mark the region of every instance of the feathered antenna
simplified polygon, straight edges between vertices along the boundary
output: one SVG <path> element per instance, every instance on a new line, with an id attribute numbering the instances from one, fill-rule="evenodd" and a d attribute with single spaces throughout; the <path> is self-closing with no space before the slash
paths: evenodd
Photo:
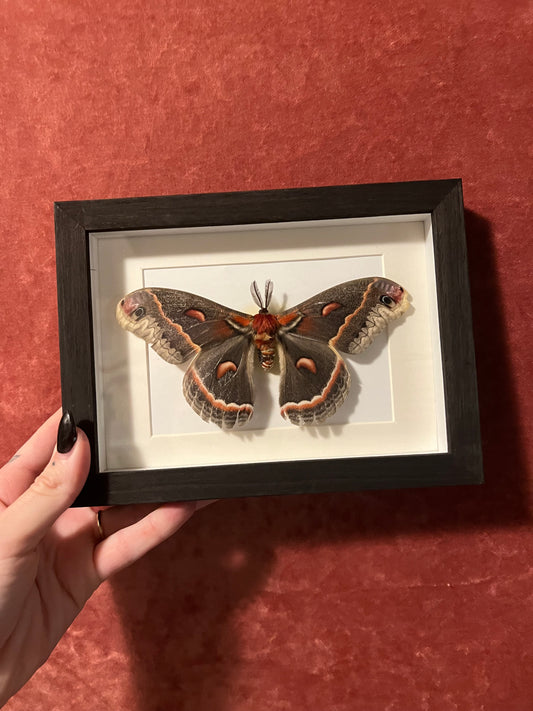
<path id="1" fill-rule="evenodd" d="M 273 289 L 273 282 L 269 279 L 267 279 L 265 283 L 265 308 L 268 309 L 272 297 Z"/>
<path id="2" fill-rule="evenodd" d="M 265 283 L 264 300 L 261 294 L 256 281 L 254 280 L 251 285 L 250 289 L 252 297 L 254 301 L 259 307 L 263 311 L 267 311 L 272 297 L 273 289 L 273 282 L 268 278 Z"/>
<path id="3" fill-rule="evenodd" d="M 254 280 L 251 285 L 250 289 L 252 297 L 254 301 L 260 308 L 264 308 L 263 305 L 262 297 L 259 291 L 259 289 L 256 281 Z"/>

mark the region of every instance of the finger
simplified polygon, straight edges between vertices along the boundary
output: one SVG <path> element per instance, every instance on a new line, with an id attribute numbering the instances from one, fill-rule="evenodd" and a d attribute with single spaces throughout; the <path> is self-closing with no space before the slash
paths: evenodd
<path id="1" fill-rule="evenodd" d="M 196 503 L 197 507 L 197 511 L 208 506 L 218 501 L 218 499 L 210 499 L 208 500 L 197 501 Z"/>
<path id="2" fill-rule="evenodd" d="M 56 448 L 49 462 L 42 472 L 20 496 L 0 514 L 0 537 L 4 554 L 13 556 L 22 555 L 34 549 L 60 514 L 70 506 L 80 491 L 87 477 L 90 461 L 90 448 L 88 440 L 83 431 L 78 429 L 76 442 L 68 453 L 59 453 Z"/>
<path id="3" fill-rule="evenodd" d="M 138 522 L 153 511 L 159 508 L 162 504 L 130 504 L 128 505 L 118 505 L 108 508 L 99 507 L 100 513 L 100 523 L 102 528 L 103 538 L 108 538 L 118 531 L 129 527 Z"/>
<path id="4" fill-rule="evenodd" d="M 0 471 L 0 497 L 6 505 L 10 504 L 24 491 L 28 488 L 35 478 L 44 468 L 50 459 L 53 452 L 62 411 L 59 409 L 42 424 L 39 428 L 19 449 Z"/>
<path id="5" fill-rule="evenodd" d="M 140 520 L 125 528 L 120 529 L 110 535 L 107 530 L 115 523 L 110 515 L 117 509 L 108 510 L 102 518 L 102 525 L 105 535 L 110 536 L 103 540 L 96 546 L 94 554 L 94 562 L 96 573 L 100 582 L 136 561 L 153 548 L 165 540 L 178 530 L 193 514 L 197 507 L 196 502 L 182 502 L 162 505 L 149 513 Z"/>
<path id="6" fill-rule="evenodd" d="M 161 504 L 131 504 L 127 505 L 118 505 L 110 507 L 96 507 L 93 509 L 95 513 L 100 509 L 100 523 L 103 538 L 108 538 L 118 531 L 128 527 L 136 523 L 149 514 L 162 506 Z M 194 501 L 195 510 L 202 509 L 216 500 Z M 173 505 L 181 507 L 183 502 L 164 505 L 168 507 Z M 98 532 L 95 523 L 95 530 Z"/>

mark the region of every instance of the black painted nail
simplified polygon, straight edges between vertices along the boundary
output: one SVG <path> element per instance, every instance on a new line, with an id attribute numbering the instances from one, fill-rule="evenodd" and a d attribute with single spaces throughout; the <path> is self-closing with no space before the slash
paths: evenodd
<path id="1" fill-rule="evenodd" d="M 63 415 L 59 424 L 57 440 L 57 451 L 60 453 L 68 453 L 75 444 L 77 437 L 76 425 L 72 414 L 68 409 Z"/>

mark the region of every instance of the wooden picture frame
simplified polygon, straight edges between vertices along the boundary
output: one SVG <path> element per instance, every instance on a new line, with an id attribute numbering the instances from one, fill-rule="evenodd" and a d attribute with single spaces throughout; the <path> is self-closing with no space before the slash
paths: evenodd
<path id="1" fill-rule="evenodd" d="M 91 442 L 92 460 L 90 476 L 75 505 L 95 505 L 282 494 L 482 483 L 482 463 L 461 182 L 450 180 L 194 195 L 64 202 L 55 204 L 60 353 L 63 409 L 70 409 Z M 106 299 L 143 286 L 136 278 L 145 263 L 156 269 L 161 265 L 184 269 L 179 273 L 199 279 L 193 269 L 209 266 L 211 276 L 225 265 L 231 275 L 237 260 L 245 271 L 262 263 L 294 275 L 324 272 L 332 285 L 341 281 L 334 276 L 364 256 L 378 257 L 392 245 L 392 256 L 386 264 L 386 276 L 396 279 L 389 271 L 396 261 L 412 272 L 411 281 L 423 270 L 427 291 L 412 294 L 414 313 L 408 343 L 418 338 L 418 322 L 428 329 L 423 365 L 413 364 L 413 353 L 400 355 L 414 374 L 417 367 L 428 375 L 428 386 L 412 381 L 402 402 L 410 412 L 426 408 L 443 421 L 434 425 L 435 444 L 403 442 L 401 432 L 418 431 L 418 426 L 396 408 L 392 424 L 364 423 L 327 425 L 313 434 L 320 444 L 311 451 L 301 437 L 264 424 L 261 432 L 240 439 L 228 433 L 204 434 L 211 459 L 180 461 L 180 432 L 163 467 L 148 438 L 115 447 L 116 422 L 132 414 L 132 401 L 142 403 L 134 411 L 143 410 L 150 384 L 139 397 L 121 399 L 120 390 L 108 395 L 115 381 L 125 382 L 122 371 L 115 377 L 105 376 L 102 353 L 116 337 Z M 378 442 L 351 457 L 345 443 L 363 439 L 353 434 L 365 431 Z M 144 343 L 121 331 L 121 337 L 135 341 L 135 359 L 150 368 Z M 143 414 L 140 423 L 127 430 L 133 442 L 143 428 L 150 434 L 149 414 Z M 111 349 L 112 363 L 124 363 L 122 344 Z M 391 388 L 401 390 L 403 379 L 392 368 Z M 216 300 L 239 310 L 246 310 L 222 293 Z M 133 278 L 122 278 L 130 259 L 136 264 Z M 306 279 L 300 276 L 286 289 L 293 306 L 292 289 Z M 191 263 L 191 250 L 203 254 L 201 265 Z M 390 343 L 401 342 L 402 324 L 390 337 Z M 139 448 L 135 467 L 125 453 Z M 391 447 L 380 433 L 391 432 Z M 413 271 L 416 258 L 426 265 Z M 308 297 L 321 289 L 308 286 Z M 135 378 L 129 376 L 130 386 L 136 393 Z M 195 291 L 211 298 L 200 285 Z M 404 398 L 424 398 L 422 404 Z"/>

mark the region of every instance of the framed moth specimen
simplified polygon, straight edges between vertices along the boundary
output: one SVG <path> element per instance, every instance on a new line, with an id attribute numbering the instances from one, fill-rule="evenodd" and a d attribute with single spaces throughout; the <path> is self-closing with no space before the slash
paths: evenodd
<path id="1" fill-rule="evenodd" d="M 63 404 L 89 436 L 92 448 L 92 472 L 77 504 L 101 504 L 482 482 L 482 471 L 461 186 L 458 180 L 56 203 L 56 239 Z"/>
<path id="2" fill-rule="evenodd" d="M 282 416 L 297 426 L 319 425 L 333 415 L 349 393 L 350 375 L 338 351 L 360 354 L 390 322 L 400 317 L 409 307 L 407 293 L 400 285 L 377 276 L 350 281 L 335 286 L 278 315 L 268 312 L 274 284 L 267 279 L 263 298 L 256 282 L 252 282 L 251 294 L 260 311 L 254 316 L 234 311 L 197 295 L 175 290 L 157 288 L 139 289 L 120 300 L 116 312 L 119 325 L 143 339 L 167 362 L 175 365 L 194 358 L 183 379 L 183 393 L 189 405 L 205 422 L 213 422 L 225 430 L 247 424 L 253 415 L 254 403 L 253 375 L 255 348 L 262 368 L 269 371 L 274 364 L 276 352 L 280 355 L 280 403 Z"/>

